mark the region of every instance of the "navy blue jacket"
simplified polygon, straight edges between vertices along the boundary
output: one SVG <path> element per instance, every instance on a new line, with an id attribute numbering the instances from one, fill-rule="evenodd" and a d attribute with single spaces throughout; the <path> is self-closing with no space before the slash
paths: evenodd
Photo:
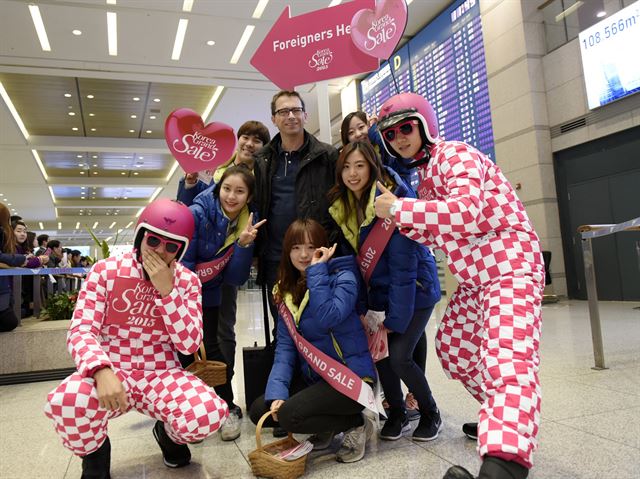
<path id="1" fill-rule="evenodd" d="M 302 314 L 295 314 L 290 295 L 285 295 L 285 301 L 297 321 L 297 329 L 304 338 L 320 350 L 337 361 L 344 364 L 361 378 L 373 381 L 376 377 L 375 367 L 369 351 L 364 329 L 356 311 L 358 284 L 355 261 L 353 257 L 343 257 L 307 267 L 306 272 L 308 302 L 304 299 L 301 304 Z M 277 330 L 277 343 L 274 362 L 269 378 L 265 394 L 265 401 L 270 402 L 277 399 L 288 400 L 291 381 L 298 367 L 302 367 L 302 375 L 308 384 L 313 384 L 322 379 L 311 368 L 295 346 L 283 319 L 279 316 Z"/>
<path id="2" fill-rule="evenodd" d="M 431 307 L 439 301 L 441 294 L 435 261 L 432 255 L 427 248 L 407 238 L 395 229 L 370 278 L 368 291 L 364 290 L 363 308 L 386 312 L 385 326 L 394 332 L 404 333 L 412 318 L 415 310 Z M 343 201 L 339 199 L 332 204 L 329 211 L 336 223 L 340 225 L 345 240 L 350 244 L 351 254 L 357 254 L 375 223 L 376 216 L 373 204 L 374 198 L 380 194 L 379 190 L 373 185 L 370 195 L 364 221 L 358 226 L 354 210 L 351 218 L 345 218 Z M 394 194 L 399 197 L 416 197 L 413 191 L 392 168 L 384 167 L 394 183 Z"/>
<path id="3" fill-rule="evenodd" d="M 199 180 L 197 182 L 194 186 L 188 189 L 185 186 L 185 179 L 183 176 L 179 181 L 177 196 L 177 200 L 183 203 L 187 206 L 191 206 L 196 196 L 198 195 L 210 187 L 212 185 L 206 185 L 203 181 Z"/>
<path id="4" fill-rule="evenodd" d="M 249 213 L 247 207 L 239 214 L 237 227 L 229 233 L 229 219 L 223 212 L 218 197 L 213 194 L 214 184 L 195 197 L 190 208 L 195 221 L 195 229 L 193 238 L 182 261 L 185 266 L 195 272 L 195 264 L 207 262 L 223 256 L 233 244 L 234 250 L 230 260 L 223 271 L 211 280 L 203 284 L 202 292 L 203 306 L 208 307 L 220 306 L 221 300 L 220 286 L 224 283 L 239 286 L 245 283 L 249 276 L 253 252 L 253 244 L 246 248 L 240 247 L 237 243 L 238 234 L 245 228 Z"/>

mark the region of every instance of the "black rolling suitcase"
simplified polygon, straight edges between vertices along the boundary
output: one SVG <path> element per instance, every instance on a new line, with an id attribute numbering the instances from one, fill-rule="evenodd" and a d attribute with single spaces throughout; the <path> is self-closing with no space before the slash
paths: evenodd
<path id="1" fill-rule="evenodd" d="M 263 308 L 264 329 L 265 339 L 265 347 L 258 346 L 256 341 L 253 347 L 243 347 L 243 354 L 244 380 L 244 386 L 246 405 L 246 411 L 248 412 L 253 402 L 259 397 L 264 394 L 274 358 L 274 352 L 272 344 L 269 323 L 269 314 L 266 285 L 266 281 L 261 285 Z"/>

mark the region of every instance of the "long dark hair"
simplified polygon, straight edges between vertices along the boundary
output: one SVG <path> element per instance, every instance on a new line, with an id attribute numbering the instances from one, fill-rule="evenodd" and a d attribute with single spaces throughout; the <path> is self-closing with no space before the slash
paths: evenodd
<path id="1" fill-rule="evenodd" d="M 356 117 L 361 120 L 366 124 L 368 123 L 368 119 L 366 114 L 362 111 L 355 111 L 346 115 L 342 122 L 340 131 L 342 143 L 343 145 L 347 145 L 349 142 L 348 134 L 349 128 L 350 123 L 353 118 Z"/>
<path id="2" fill-rule="evenodd" d="M 2 252 L 11 254 L 16 252 L 16 242 L 12 227 L 10 221 L 11 214 L 9 209 L 2 203 L 0 203 L 0 231 L 3 237 L 3 240 L 1 245 Z"/>
<path id="3" fill-rule="evenodd" d="M 333 204 L 336 200 L 340 199 L 344 205 L 345 213 L 345 219 L 349 217 L 353 214 L 348 198 L 350 191 L 342 179 L 342 172 L 347 159 L 354 151 L 359 151 L 367 161 L 370 167 L 370 176 L 364 191 L 369 192 L 372 186 L 376 181 L 380 181 L 384 183 L 388 182 L 388 176 L 384 170 L 380 159 L 376 153 L 373 147 L 369 142 L 361 141 L 349 143 L 344 146 L 340 154 L 336 164 L 336 176 L 335 183 L 327 195 L 329 204 Z M 359 200 L 354 197 L 358 210 L 363 211 L 366 209 L 369 198 L 368 194 L 363 194 Z"/>
<path id="4" fill-rule="evenodd" d="M 247 203 L 249 203 L 253 196 L 255 188 L 255 179 L 250 169 L 244 164 L 231 166 L 225 170 L 222 176 L 214 188 L 213 194 L 219 198 L 222 184 L 229 176 L 236 175 L 240 175 L 243 179 L 248 191 L 248 198 Z"/>
<path id="5" fill-rule="evenodd" d="M 281 259 L 278 271 L 278 293 L 275 298 L 276 302 L 281 302 L 286 292 L 292 294 L 294 304 L 299 305 L 303 298 L 306 291 L 306 281 L 303 275 L 294 267 L 289 256 L 294 245 L 300 244 L 304 244 L 308 241 L 316 247 L 328 247 L 328 238 L 325 229 L 316 221 L 312 219 L 297 219 L 288 227 L 283 240 L 283 247 Z"/>

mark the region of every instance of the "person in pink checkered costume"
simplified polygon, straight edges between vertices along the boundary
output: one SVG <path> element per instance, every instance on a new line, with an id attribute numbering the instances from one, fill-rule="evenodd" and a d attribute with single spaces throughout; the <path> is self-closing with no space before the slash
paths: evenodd
<path id="1" fill-rule="evenodd" d="M 141 214 L 135 230 L 133 252 L 99 261 L 92 267 L 80 292 L 67 337 L 68 347 L 77 367 L 77 372 L 68 377 L 48 395 L 45 414 L 52 419 L 65 447 L 82 458 L 82 479 L 108 479 L 110 475 L 110 443 L 107 434 L 108 421 L 133 409 L 157 420 L 152 432 L 161 449 L 165 466 L 175 468 L 187 465 L 191 457 L 187 443 L 200 441 L 217 431 L 228 415 L 228 405 L 217 396 L 214 390 L 180 366 L 177 353 L 194 354 L 202 340 L 201 283 L 197 276 L 178 262 L 186 251 L 194 231 L 194 218 L 186 205 L 167 199 L 159 199 L 148 205 Z"/>
<path id="2" fill-rule="evenodd" d="M 389 190 L 375 199 L 376 215 L 382 218 L 393 217 L 400 231 L 413 240 L 446 253 L 449 267 L 460 285 L 452 296 L 436 336 L 436 350 L 446 374 L 451 378 L 460 380 L 480 404 L 479 423 L 464 424 L 463 432 L 478 441 L 478 452 L 483 459 L 478 479 L 525 479 L 532 465 L 532 453 L 537 447 L 540 416 L 539 350 L 542 294 L 544 286 L 544 266 L 538 237 L 515 191 L 497 166 L 483 154 L 468 144 L 439 138 L 437 118 L 433 109 L 426 99 L 414 93 L 403 93 L 390 98 L 380 109 L 378 127 L 390 154 L 402 159 L 408 168 L 418 168 L 419 178 L 418 199 L 397 198 Z M 472 479 L 470 472 L 459 466 L 452 466 L 445 475 L 444 479 Z"/>

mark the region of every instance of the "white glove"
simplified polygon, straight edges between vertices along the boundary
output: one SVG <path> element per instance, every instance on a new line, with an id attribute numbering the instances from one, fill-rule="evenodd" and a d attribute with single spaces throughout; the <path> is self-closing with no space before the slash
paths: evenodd
<path id="1" fill-rule="evenodd" d="M 385 311 L 380 311 L 368 310 L 364 318 L 365 325 L 369 333 L 373 333 L 377 331 L 382 325 L 385 319 Z"/>

